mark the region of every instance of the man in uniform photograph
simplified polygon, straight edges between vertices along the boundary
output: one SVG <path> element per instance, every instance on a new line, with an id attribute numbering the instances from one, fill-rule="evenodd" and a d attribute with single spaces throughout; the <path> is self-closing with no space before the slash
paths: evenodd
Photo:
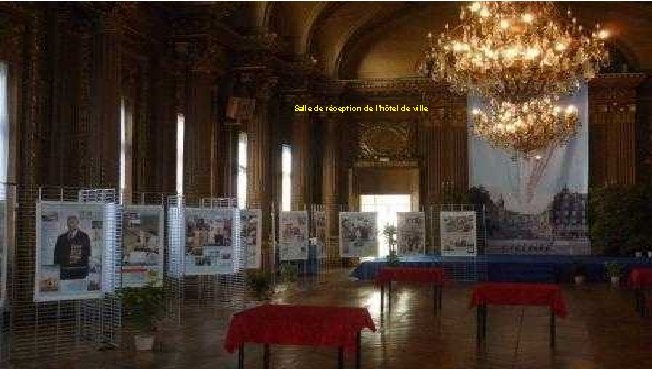
<path id="1" fill-rule="evenodd" d="M 79 229 L 79 219 L 75 214 L 67 217 L 68 232 L 59 235 L 56 242 L 54 253 L 54 263 L 60 266 L 60 280 L 79 279 L 83 279 L 89 274 L 89 259 L 91 252 L 90 239 L 88 235 Z"/>

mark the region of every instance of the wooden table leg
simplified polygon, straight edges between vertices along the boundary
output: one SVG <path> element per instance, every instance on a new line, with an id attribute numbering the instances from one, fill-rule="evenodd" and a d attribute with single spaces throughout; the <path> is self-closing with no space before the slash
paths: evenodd
<path id="1" fill-rule="evenodd" d="M 485 342 L 486 337 L 486 330 L 487 310 L 486 305 L 477 305 L 476 328 L 476 341 L 478 345 Z"/>
<path id="2" fill-rule="evenodd" d="M 392 304 L 391 306 L 392 292 L 392 282 L 391 279 L 388 283 L 388 310 L 391 314 L 391 310 Z"/>
<path id="3" fill-rule="evenodd" d="M 550 347 L 555 347 L 556 341 L 556 319 L 554 311 L 550 310 Z"/>
<path id="4" fill-rule="evenodd" d="M 269 369 L 270 365 L 270 349 L 269 344 L 264 344 L 263 353 L 263 369 Z"/>
<path id="5" fill-rule="evenodd" d="M 635 308 L 638 314 L 639 313 L 641 312 L 641 289 L 639 288 L 635 288 L 634 294 L 635 298 Z"/>
<path id="6" fill-rule="evenodd" d="M 438 309 L 441 313 L 442 309 L 442 300 L 443 290 L 443 286 L 439 285 L 438 288 Z"/>
<path id="7" fill-rule="evenodd" d="M 433 310 L 435 314 L 436 315 L 437 315 L 439 308 L 439 300 L 438 302 L 439 294 L 439 288 L 435 283 L 433 290 L 433 303 L 434 305 Z"/>
<path id="8" fill-rule="evenodd" d="M 343 346 L 339 346 L 338 349 L 338 369 L 344 369 L 344 359 Z"/>
<path id="9" fill-rule="evenodd" d="M 238 369 L 244 369 L 244 344 L 240 344 L 239 346 L 238 355 Z"/>
<path id="10" fill-rule="evenodd" d="M 381 294 L 380 298 L 381 304 L 380 311 L 381 309 L 381 318 L 384 313 L 384 284 L 385 283 L 381 284 Z"/>
<path id="11" fill-rule="evenodd" d="M 357 332 L 356 345 L 356 369 L 361 369 L 361 332 L 359 331 Z"/>

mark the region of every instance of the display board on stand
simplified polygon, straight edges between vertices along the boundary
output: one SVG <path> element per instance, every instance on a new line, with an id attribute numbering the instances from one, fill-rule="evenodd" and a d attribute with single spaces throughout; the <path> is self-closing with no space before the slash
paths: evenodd
<path id="1" fill-rule="evenodd" d="M 339 212 L 339 244 L 341 257 L 373 257 L 378 255 L 377 223 L 377 214 L 374 212 Z"/>
<path id="2" fill-rule="evenodd" d="M 323 211 L 313 211 L 312 214 L 312 225 L 313 229 L 314 241 L 316 252 L 316 257 L 319 259 L 323 259 L 327 257 L 326 250 L 326 213 Z"/>
<path id="3" fill-rule="evenodd" d="M 308 260 L 308 255 L 309 236 L 308 231 L 308 213 L 305 211 L 287 211 L 279 213 L 279 260 Z"/>
<path id="4" fill-rule="evenodd" d="M 441 211 L 440 217 L 441 252 L 442 256 L 477 256 L 476 220 L 476 213 L 472 211 Z"/>
<path id="5" fill-rule="evenodd" d="M 123 221 L 123 236 L 122 277 L 122 287 L 141 287 L 148 285 L 159 287 L 163 286 L 164 238 L 164 213 L 163 206 L 157 205 L 127 205 L 124 210 Z"/>
<path id="6" fill-rule="evenodd" d="M 397 212 L 397 241 L 398 255 L 421 255 L 425 253 L 426 237 L 425 216 L 425 212 Z"/>
<path id="7" fill-rule="evenodd" d="M 260 209 L 238 209 L 239 215 L 240 242 L 242 242 L 245 254 L 246 255 L 245 268 L 250 269 L 257 269 L 261 267 L 262 249 L 261 238 L 262 240 L 262 213 Z"/>

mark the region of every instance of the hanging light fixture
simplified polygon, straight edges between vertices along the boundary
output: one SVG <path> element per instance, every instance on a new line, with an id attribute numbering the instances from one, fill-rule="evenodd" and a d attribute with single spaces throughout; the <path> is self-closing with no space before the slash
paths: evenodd
<path id="1" fill-rule="evenodd" d="M 577 91 L 582 83 L 594 77 L 601 67 L 608 63 L 608 54 L 604 43 L 610 34 L 598 24 L 591 30 L 579 26 L 569 10 L 566 20 L 560 16 L 555 6 L 550 2 L 493 2 L 475 2 L 461 7 L 460 25 L 451 29 L 446 25 L 445 30 L 438 37 L 428 34 L 430 44 L 422 70 L 435 81 L 448 83 L 452 91 L 513 102 L 520 102 L 544 95 L 563 95 Z"/>
<path id="2" fill-rule="evenodd" d="M 560 106 L 551 97 L 534 98 L 527 102 L 519 102 L 515 103 L 502 101 L 491 100 L 485 110 L 475 109 L 472 112 L 473 133 L 487 139 L 491 145 L 497 148 L 520 153 L 527 157 L 535 156 L 547 147 L 564 144 L 575 135 L 579 121 L 578 109 L 574 105 Z"/>
<path id="3" fill-rule="evenodd" d="M 569 10 L 566 18 L 562 17 L 551 2 L 475 2 L 461 6 L 460 25 L 452 29 L 447 25 L 438 38 L 429 33 L 430 46 L 421 70 L 434 81 L 447 83 L 453 92 L 478 96 L 484 101 L 484 108 L 475 110 L 471 116 L 475 134 L 487 139 L 492 146 L 529 155 L 553 145 L 565 144 L 576 132 L 580 117 L 574 106 L 562 107 L 557 105 L 558 96 L 576 92 L 583 83 L 593 78 L 601 67 L 608 64 L 608 54 L 604 43 L 610 34 L 598 24 L 594 29 L 582 28 Z"/>

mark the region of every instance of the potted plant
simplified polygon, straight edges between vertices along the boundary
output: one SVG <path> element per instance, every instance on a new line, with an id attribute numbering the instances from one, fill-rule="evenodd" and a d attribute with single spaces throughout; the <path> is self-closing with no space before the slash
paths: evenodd
<path id="1" fill-rule="evenodd" d="M 585 282 L 587 274 L 585 265 L 579 263 L 575 263 L 573 266 L 572 270 L 571 275 L 574 281 L 575 285 L 583 285 Z"/>
<path id="2" fill-rule="evenodd" d="M 153 347 L 154 337 L 158 323 L 165 317 L 165 291 L 160 287 L 155 287 L 151 284 L 138 288 L 126 288 L 121 291 L 121 297 L 126 319 L 128 325 L 132 326 L 139 333 L 134 335 L 134 342 L 137 351 L 151 351 Z"/>
<path id="3" fill-rule="evenodd" d="M 623 266 L 615 262 L 608 262 L 606 263 L 605 264 L 605 268 L 607 275 L 610 279 L 612 286 L 619 286 L 620 280 L 622 273 Z"/>
<path id="4" fill-rule="evenodd" d="M 392 266 L 396 266 L 400 264 L 400 260 L 397 253 L 396 248 L 396 232 L 397 234 L 396 226 L 390 224 L 386 224 L 383 230 L 383 234 L 386 238 L 389 246 L 389 253 L 387 257 L 387 265 Z"/>
<path id="5" fill-rule="evenodd" d="M 246 280 L 247 289 L 253 298 L 258 301 L 268 300 L 271 296 L 272 292 L 272 281 L 270 273 L 268 273 L 262 270 L 252 270 L 247 273 Z"/>

